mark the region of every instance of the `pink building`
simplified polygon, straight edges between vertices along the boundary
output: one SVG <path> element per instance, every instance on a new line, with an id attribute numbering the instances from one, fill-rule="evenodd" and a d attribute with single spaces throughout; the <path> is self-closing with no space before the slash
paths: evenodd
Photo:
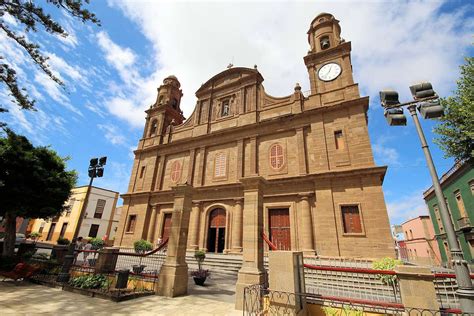
<path id="1" fill-rule="evenodd" d="M 439 249 L 435 237 L 434 229 L 431 221 L 428 215 L 424 215 L 409 220 L 401 225 L 405 236 L 404 245 L 406 250 L 404 250 L 407 261 L 421 265 L 434 265 L 438 266 L 441 265 L 441 259 Z"/>

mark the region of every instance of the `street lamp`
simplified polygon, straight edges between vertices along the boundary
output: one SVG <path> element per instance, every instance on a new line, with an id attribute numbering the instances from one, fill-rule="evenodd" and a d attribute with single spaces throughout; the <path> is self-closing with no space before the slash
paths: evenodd
<path id="1" fill-rule="evenodd" d="M 88 201 L 94 177 L 102 177 L 104 172 L 104 166 L 106 165 L 107 157 L 98 158 L 94 158 L 90 159 L 90 164 L 88 168 L 88 175 L 90 178 L 90 180 L 82 206 L 72 240 L 69 246 L 67 255 L 64 257 L 64 261 L 62 269 L 57 278 L 57 282 L 68 282 L 70 278 L 69 271 L 72 264 L 74 260 L 74 253 L 78 236 L 82 223 L 84 216 L 85 211 L 87 208 Z"/>
<path id="2" fill-rule="evenodd" d="M 441 217 L 444 225 L 451 254 L 458 287 L 457 293 L 463 313 L 474 313 L 474 288 L 471 281 L 467 262 L 463 257 L 448 210 L 431 154 L 417 115 L 417 108 L 424 119 L 439 118 L 444 114 L 443 108 L 440 104 L 439 97 L 433 89 L 431 84 L 427 82 L 423 82 L 409 87 L 414 100 L 406 103 L 400 103 L 398 99 L 398 92 L 391 90 L 380 91 L 381 106 L 385 109 L 384 114 L 390 126 L 402 125 L 406 125 L 406 118 L 403 112 L 403 107 L 406 106 L 414 122 L 427 163 L 432 180 L 434 189 L 440 208 Z"/>

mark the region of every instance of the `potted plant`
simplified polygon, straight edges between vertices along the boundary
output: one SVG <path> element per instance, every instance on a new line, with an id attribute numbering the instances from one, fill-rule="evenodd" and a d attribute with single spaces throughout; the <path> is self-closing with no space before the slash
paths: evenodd
<path id="1" fill-rule="evenodd" d="M 195 284 L 198 285 L 202 286 L 207 278 L 210 274 L 209 270 L 206 270 L 202 269 L 202 264 L 206 256 L 205 257 L 205 252 L 201 250 L 196 250 L 194 256 L 198 264 L 198 270 L 192 271 L 191 274 L 193 277 Z"/>
<path id="2" fill-rule="evenodd" d="M 60 237 L 57 239 L 57 243 L 58 245 L 62 245 L 66 246 L 70 244 L 70 240 L 66 238 Z"/>
<path id="3" fill-rule="evenodd" d="M 146 252 L 152 250 L 153 246 L 151 243 L 146 240 L 141 239 L 143 240 L 134 241 L 134 246 L 135 252 L 142 255 Z M 141 273 L 144 269 L 146 266 L 141 264 L 143 256 L 140 256 L 140 260 L 139 265 L 133 265 L 133 272 L 137 274 Z"/>
<path id="4" fill-rule="evenodd" d="M 42 235 L 41 233 L 37 232 L 32 232 L 31 234 L 30 232 L 29 238 L 32 239 L 34 244 L 36 244 L 38 240 Z"/>

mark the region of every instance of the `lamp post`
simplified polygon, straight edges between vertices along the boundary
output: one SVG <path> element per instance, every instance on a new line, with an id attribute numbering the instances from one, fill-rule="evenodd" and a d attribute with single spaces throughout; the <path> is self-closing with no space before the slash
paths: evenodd
<path id="1" fill-rule="evenodd" d="M 458 296 L 462 312 L 470 314 L 474 313 L 474 288 L 471 281 L 467 262 L 464 258 L 457 239 L 453 224 L 451 220 L 439 180 L 428 145 L 417 114 L 417 109 L 424 119 L 428 119 L 441 117 L 444 113 L 443 108 L 440 104 L 438 95 L 434 91 L 431 84 L 426 82 L 411 86 L 410 88 L 414 101 L 404 103 L 400 103 L 398 97 L 398 92 L 391 90 L 380 91 L 381 106 L 385 109 L 384 114 L 390 126 L 406 125 L 406 118 L 403 112 L 403 107 L 406 106 L 414 122 L 421 144 L 432 180 L 434 191 L 440 207 L 440 213 L 446 233 L 456 277 L 458 288 L 456 292 Z"/>
<path id="2" fill-rule="evenodd" d="M 72 240 L 69 246 L 67 255 L 64 257 L 64 261 L 62 269 L 57 278 L 57 282 L 68 282 L 70 278 L 69 271 L 74 260 L 74 252 L 76 248 L 76 244 L 79 233 L 87 207 L 89 197 L 94 178 L 103 176 L 104 168 L 108 157 L 101 157 L 100 159 L 96 158 L 92 158 L 90 161 L 90 164 L 88 168 L 88 173 L 90 180 L 83 203 L 81 209 Z"/>

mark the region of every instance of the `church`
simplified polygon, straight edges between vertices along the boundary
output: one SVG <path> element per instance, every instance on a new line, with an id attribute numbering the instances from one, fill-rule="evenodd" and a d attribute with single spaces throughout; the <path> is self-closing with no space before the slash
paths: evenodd
<path id="1" fill-rule="evenodd" d="M 303 59 L 307 69 L 311 91 L 303 93 L 299 84 L 289 88 L 291 94 L 284 97 L 274 97 L 266 93 L 263 85 L 264 77 L 256 68 L 231 67 L 209 79 L 196 92 L 197 101 L 193 114 L 186 120 L 180 107 L 182 92 L 179 80 L 174 76 L 167 77 L 159 88 L 156 102 L 147 110 L 143 135 L 136 150 L 128 191 L 122 195 L 124 203 L 114 246 L 131 247 L 136 240 L 146 239 L 154 243 L 169 237 L 172 218 L 174 187 L 186 183 L 192 187 L 192 196 L 187 243 L 187 250 L 201 249 L 213 253 L 237 254 L 242 252 L 244 232 L 243 219 L 245 212 L 244 193 L 253 182 L 245 180 L 258 176 L 265 181 L 258 189 L 263 201 L 263 232 L 278 249 L 300 251 L 310 255 L 369 258 L 394 257 L 394 247 L 382 187 L 387 166 L 375 166 L 368 131 L 368 112 L 369 98 L 360 96 L 358 85 L 353 79 L 351 59 L 351 43 L 342 40 L 339 22 L 332 14 L 321 13 L 311 22 L 308 32 L 309 51 Z"/>

